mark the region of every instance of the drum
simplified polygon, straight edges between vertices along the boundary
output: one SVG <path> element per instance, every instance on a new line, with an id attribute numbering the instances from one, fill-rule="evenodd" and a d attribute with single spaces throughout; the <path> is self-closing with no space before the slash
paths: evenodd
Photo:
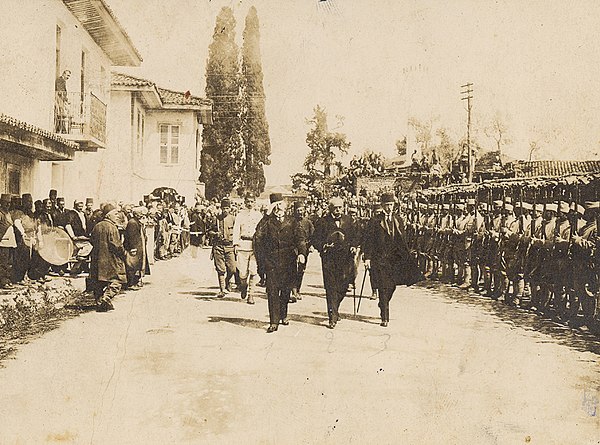
<path id="1" fill-rule="evenodd" d="M 43 232 L 41 239 L 37 245 L 37 249 L 40 256 L 47 262 L 53 265 L 60 266 L 66 264 L 73 255 L 74 245 L 69 235 L 62 228 L 52 227 L 54 228 L 49 228 Z"/>

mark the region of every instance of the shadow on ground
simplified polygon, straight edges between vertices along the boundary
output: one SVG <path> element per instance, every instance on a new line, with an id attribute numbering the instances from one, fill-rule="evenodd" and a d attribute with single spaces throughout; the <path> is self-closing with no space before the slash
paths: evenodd
<path id="1" fill-rule="evenodd" d="M 243 327 L 264 330 L 268 327 L 268 323 L 258 320 L 250 319 L 235 317 L 208 316 L 208 321 L 212 323 L 223 322 L 229 323 Z"/>
<path id="2" fill-rule="evenodd" d="M 598 337 L 583 328 L 575 328 L 553 315 L 542 315 L 525 309 L 508 306 L 501 301 L 495 301 L 476 293 L 440 283 L 436 281 L 424 281 L 417 286 L 425 289 L 444 299 L 449 303 L 461 303 L 484 308 L 501 322 L 527 330 L 540 332 L 549 336 L 556 342 L 570 347 L 580 351 L 591 352 L 600 356 L 600 344 Z M 542 339 L 539 343 L 548 342 Z"/>

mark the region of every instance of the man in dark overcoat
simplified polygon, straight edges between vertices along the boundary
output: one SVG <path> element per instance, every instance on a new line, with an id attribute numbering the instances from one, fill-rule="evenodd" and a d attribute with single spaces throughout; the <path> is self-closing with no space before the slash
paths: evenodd
<path id="1" fill-rule="evenodd" d="M 349 285 L 354 279 L 354 259 L 359 243 L 358 228 L 351 216 L 343 214 L 344 203 L 341 198 L 334 197 L 330 200 L 328 213 L 317 221 L 312 240 L 312 244 L 321 255 L 323 278 L 327 303 L 327 311 L 329 319 L 329 328 L 333 329 L 339 320 L 339 307 L 346 294 Z"/>
<path id="2" fill-rule="evenodd" d="M 105 204 L 102 209 L 105 215 L 104 219 L 97 223 L 92 231 L 91 238 L 93 249 L 91 254 L 90 277 L 94 284 L 94 295 L 97 301 L 97 310 L 103 312 L 113 309 L 112 298 L 119 293 L 123 284 L 126 283 L 125 258 L 125 251 L 119 233 L 118 222 L 122 219 L 117 208 L 111 204 Z"/>
<path id="3" fill-rule="evenodd" d="M 284 215 L 287 207 L 281 193 L 272 193 L 270 197 L 271 206 L 270 214 L 264 222 L 258 226 L 254 237 L 254 247 L 259 249 L 263 256 L 266 278 L 266 290 L 268 299 L 270 322 L 267 333 L 277 331 L 279 324 L 288 325 L 287 312 L 291 291 L 295 283 L 298 264 L 305 264 L 308 247 L 308 242 L 294 217 Z"/>
<path id="4" fill-rule="evenodd" d="M 123 245 L 126 251 L 126 257 L 125 264 L 127 279 L 127 289 L 136 290 L 141 287 L 141 280 L 143 276 L 150 273 L 147 252 L 147 240 L 144 225 L 144 221 L 147 216 L 149 210 L 145 207 L 142 206 L 133 208 L 132 212 L 132 216 L 128 221 L 125 229 Z"/>
<path id="5" fill-rule="evenodd" d="M 397 285 L 405 285 L 409 286 L 419 281 L 422 277 L 415 259 L 411 255 L 408 249 L 405 238 L 405 222 L 398 214 L 394 213 L 395 199 L 394 195 L 390 193 L 383 193 L 381 199 L 382 213 L 373 217 L 368 223 L 363 240 L 363 250 L 365 265 L 377 279 L 375 285 L 378 290 L 381 319 L 381 326 L 387 327 L 389 322 L 389 303 Z"/>

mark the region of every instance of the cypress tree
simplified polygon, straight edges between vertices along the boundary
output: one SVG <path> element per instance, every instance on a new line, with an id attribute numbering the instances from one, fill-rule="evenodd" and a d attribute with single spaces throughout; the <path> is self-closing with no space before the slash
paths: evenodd
<path id="1" fill-rule="evenodd" d="M 263 166 L 270 164 L 271 146 L 270 142 L 268 124 L 265 113 L 265 94 L 263 84 L 263 77 L 260 48 L 260 42 L 259 21 L 256 8 L 252 6 L 247 14 L 243 34 L 242 57 L 242 137 L 244 145 L 242 190 L 251 191 L 258 195 L 264 191 L 266 181 Z"/>
<path id="2" fill-rule="evenodd" d="M 206 198 L 227 196 L 239 183 L 242 164 L 241 118 L 239 49 L 235 41 L 235 29 L 236 23 L 232 10 L 228 7 L 223 7 L 217 17 L 212 42 L 209 47 L 209 51 L 206 69 L 206 97 L 213 100 L 213 124 L 204 126 L 202 132 L 202 148 L 200 180 L 206 183 Z"/>

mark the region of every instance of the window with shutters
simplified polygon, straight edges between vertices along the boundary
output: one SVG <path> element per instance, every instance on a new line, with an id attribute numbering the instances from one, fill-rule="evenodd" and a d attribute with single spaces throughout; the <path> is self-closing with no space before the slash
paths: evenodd
<path id="1" fill-rule="evenodd" d="M 171 165 L 179 163 L 179 143 L 180 129 L 179 125 L 161 124 L 160 127 L 160 164 Z"/>

